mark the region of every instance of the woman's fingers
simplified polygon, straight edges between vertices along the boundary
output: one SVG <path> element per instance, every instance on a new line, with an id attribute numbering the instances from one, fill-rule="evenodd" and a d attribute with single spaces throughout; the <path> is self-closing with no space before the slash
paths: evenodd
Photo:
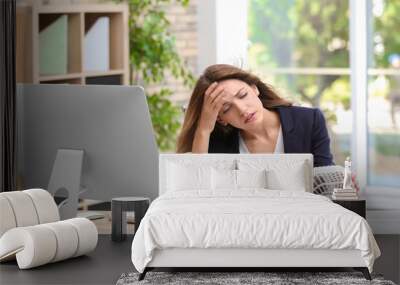
<path id="1" fill-rule="evenodd" d="M 204 95 L 202 112 L 200 118 L 199 127 L 210 132 L 214 129 L 217 118 L 218 120 L 218 115 L 220 110 L 223 105 L 227 100 L 226 99 L 229 94 L 225 91 L 223 87 L 216 83 L 214 83 L 208 87 Z"/>
<path id="2" fill-rule="evenodd" d="M 218 114 L 223 105 L 227 102 L 228 95 L 229 95 L 224 89 L 224 88 L 215 82 L 209 86 L 205 93 L 204 104 L 209 108 L 210 112 L 211 110 L 217 114 Z"/>
<path id="3" fill-rule="evenodd" d="M 219 113 L 219 111 L 222 107 L 227 101 L 227 96 L 229 95 L 225 92 L 222 93 L 222 94 L 215 99 L 213 104 L 214 108 L 215 111 L 216 109 Z"/>
<path id="4" fill-rule="evenodd" d="M 210 105 L 212 105 L 216 97 L 224 91 L 224 89 L 220 87 L 218 88 L 216 88 L 212 93 L 207 96 L 207 98 L 206 102 Z"/>
<path id="5" fill-rule="evenodd" d="M 216 100 L 219 98 L 225 93 L 223 88 L 217 88 L 213 93 L 209 95 L 210 99 L 210 101 L 209 101 L 211 105 L 214 105 Z"/>
<path id="6" fill-rule="evenodd" d="M 218 83 L 217 82 L 213 82 L 207 89 L 205 92 L 205 96 L 207 99 L 209 95 L 218 87 Z"/>

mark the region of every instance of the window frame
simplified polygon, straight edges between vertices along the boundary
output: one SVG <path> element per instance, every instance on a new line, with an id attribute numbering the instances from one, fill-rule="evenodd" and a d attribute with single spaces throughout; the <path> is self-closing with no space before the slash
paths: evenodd
<path id="1" fill-rule="evenodd" d="M 398 71 L 391 69 L 376 69 L 368 68 L 367 62 L 368 42 L 368 37 L 372 36 L 373 30 L 367 25 L 372 16 L 372 1 L 350 0 L 350 35 L 351 103 L 353 114 L 352 157 L 359 182 L 364 195 L 367 200 L 367 218 L 374 230 L 380 233 L 387 234 L 396 234 L 400 233 L 400 189 L 393 187 L 388 187 L 369 185 L 367 180 L 369 159 L 368 152 L 368 147 L 369 143 L 368 138 L 368 76 L 376 74 L 398 74 Z M 363 96 L 356 96 L 361 93 Z"/>

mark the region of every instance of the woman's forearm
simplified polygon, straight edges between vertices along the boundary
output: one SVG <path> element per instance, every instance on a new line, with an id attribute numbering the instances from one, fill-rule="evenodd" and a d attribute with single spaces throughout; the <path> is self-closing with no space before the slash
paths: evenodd
<path id="1" fill-rule="evenodd" d="M 202 130 L 203 129 L 198 128 L 195 133 L 195 134 L 192 146 L 192 153 L 208 153 L 209 142 L 210 136 L 210 132 Z"/>

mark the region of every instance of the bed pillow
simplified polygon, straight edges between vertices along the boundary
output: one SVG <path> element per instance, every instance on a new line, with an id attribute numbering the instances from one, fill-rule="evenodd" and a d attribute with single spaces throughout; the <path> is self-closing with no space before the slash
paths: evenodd
<path id="1" fill-rule="evenodd" d="M 242 170 L 256 170 L 265 169 L 266 171 L 267 188 L 273 190 L 307 191 L 310 187 L 309 183 L 311 183 L 308 178 L 310 170 L 308 164 L 304 161 L 298 161 L 286 159 L 285 160 L 279 159 L 274 160 L 252 159 L 238 159 L 238 168 Z"/>
<path id="2" fill-rule="evenodd" d="M 267 170 L 267 174 L 268 188 L 274 190 L 304 191 L 303 192 L 307 191 L 307 185 L 308 181 L 306 179 L 306 171 L 307 165 L 303 162 L 299 163 L 293 163 L 290 169 L 271 169 Z"/>
<path id="3" fill-rule="evenodd" d="M 212 167 L 212 189 L 217 191 L 220 190 L 237 190 L 236 174 L 236 170 L 230 169 L 220 169 Z"/>
<path id="4" fill-rule="evenodd" d="M 267 188 L 267 178 L 265 170 L 236 170 L 222 169 L 218 169 L 212 168 L 212 178 L 213 190 L 217 191 L 220 190 L 228 190 L 232 191 L 239 190 L 242 188 Z"/>
<path id="5" fill-rule="evenodd" d="M 193 165 L 189 166 L 172 162 L 168 162 L 167 167 L 167 186 L 166 184 L 167 191 L 172 191 L 199 190 L 208 190 L 212 189 L 211 170 L 211 166 L 195 166 Z"/>
<path id="6" fill-rule="evenodd" d="M 261 170 L 236 170 L 237 183 L 237 187 L 238 189 L 243 188 L 266 188 L 268 187 L 266 171 L 265 169 Z"/>

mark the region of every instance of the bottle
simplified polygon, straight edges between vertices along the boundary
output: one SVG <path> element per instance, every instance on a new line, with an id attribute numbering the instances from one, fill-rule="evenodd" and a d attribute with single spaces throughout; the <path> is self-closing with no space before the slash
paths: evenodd
<path id="1" fill-rule="evenodd" d="M 352 189 L 351 166 L 351 162 L 350 157 L 347 157 L 345 161 L 344 178 L 343 185 L 343 189 Z"/>

